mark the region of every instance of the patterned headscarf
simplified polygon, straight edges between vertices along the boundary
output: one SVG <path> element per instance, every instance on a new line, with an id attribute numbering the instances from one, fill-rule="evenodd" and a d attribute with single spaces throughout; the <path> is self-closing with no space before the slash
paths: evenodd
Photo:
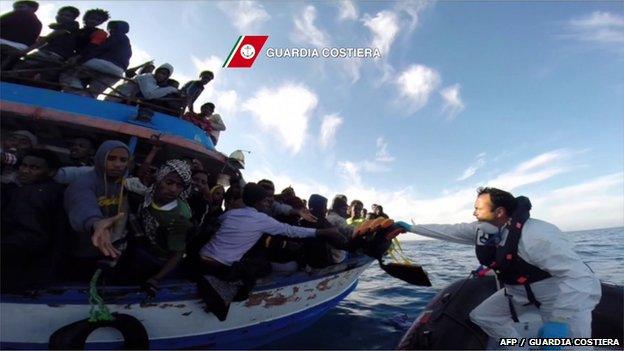
<path id="1" fill-rule="evenodd" d="M 152 203 L 155 190 L 168 174 L 175 172 L 182 180 L 184 185 L 184 189 L 179 197 L 185 199 L 189 196 L 191 189 L 192 181 L 190 165 L 185 161 L 178 159 L 173 159 L 165 162 L 157 171 L 155 177 L 155 182 L 148 188 L 144 198 L 143 207 L 147 207 Z"/>
<path id="2" fill-rule="evenodd" d="M 143 233 L 135 233 L 139 237 L 146 236 L 155 245 L 155 236 L 160 224 L 157 219 L 152 215 L 148 209 L 152 202 L 155 190 L 168 174 L 175 172 L 182 180 L 184 184 L 184 189 L 178 198 L 186 199 L 190 193 L 192 180 L 190 165 L 186 162 L 178 159 L 174 159 L 168 161 L 157 170 L 154 183 L 147 189 L 142 206 L 139 210 L 139 217 L 140 217 L 143 229 Z"/>

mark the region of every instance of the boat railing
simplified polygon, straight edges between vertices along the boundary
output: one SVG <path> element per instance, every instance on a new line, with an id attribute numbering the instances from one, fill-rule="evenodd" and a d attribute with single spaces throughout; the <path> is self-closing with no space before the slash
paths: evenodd
<path id="1" fill-rule="evenodd" d="M 29 57 L 29 60 L 44 62 L 53 65 L 52 67 L 21 69 L 2 70 L 0 74 L 3 80 L 7 77 L 11 79 L 11 81 L 24 83 L 24 85 L 55 87 L 64 92 L 69 93 L 72 91 L 89 91 L 86 89 L 78 90 L 75 88 L 61 83 L 28 78 L 19 75 L 27 73 L 40 73 L 54 71 L 62 72 L 72 69 L 76 70 L 82 75 L 81 77 L 93 79 L 102 82 L 99 78 L 101 76 L 107 76 L 131 83 L 136 84 L 133 80 L 125 77 L 98 71 L 80 65 L 60 63 L 39 57 Z M 146 100 L 134 97 L 127 97 L 114 87 L 118 81 L 113 85 L 106 85 L 114 94 L 104 92 L 99 95 L 101 95 L 119 98 L 126 105 L 136 105 L 158 110 L 163 111 L 174 117 L 180 117 L 180 111 L 151 103 Z M 159 101 L 180 101 L 185 99 L 181 98 L 160 98 Z M 98 96 L 90 96 L 95 99 Z"/>

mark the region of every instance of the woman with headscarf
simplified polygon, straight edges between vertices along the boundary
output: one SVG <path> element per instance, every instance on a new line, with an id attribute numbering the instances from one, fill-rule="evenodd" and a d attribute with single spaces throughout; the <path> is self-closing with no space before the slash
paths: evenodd
<path id="1" fill-rule="evenodd" d="M 159 281 L 178 267 L 185 251 L 187 233 L 192 226 L 191 210 L 186 200 L 191 188 L 191 172 L 189 164 L 182 160 L 175 159 L 168 161 L 157 170 L 155 182 L 147 189 L 144 200 L 138 212 L 141 231 L 136 235 L 138 240 L 136 253 L 138 266 L 144 273 L 142 279 L 149 277 L 144 284 L 144 289 L 151 295 L 157 293 Z"/>

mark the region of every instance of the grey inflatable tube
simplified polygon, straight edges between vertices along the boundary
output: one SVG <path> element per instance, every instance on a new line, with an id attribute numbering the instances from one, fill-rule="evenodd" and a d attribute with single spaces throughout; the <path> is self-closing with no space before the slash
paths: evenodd
<path id="1" fill-rule="evenodd" d="M 412 350 L 485 349 L 487 344 L 487 335 L 476 325 L 469 320 L 469 312 L 497 290 L 494 276 L 479 278 L 471 278 L 460 280 L 448 286 L 434 297 L 429 303 L 425 310 L 404 335 L 397 347 L 400 350 Z M 593 312 L 592 329 L 592 338 L 619 338 L 619 345 L 624 345 L 624 325 L 623 321 L 624 301 L 624 287 L 610 284 L 602 283 L 602 299 Z"/>

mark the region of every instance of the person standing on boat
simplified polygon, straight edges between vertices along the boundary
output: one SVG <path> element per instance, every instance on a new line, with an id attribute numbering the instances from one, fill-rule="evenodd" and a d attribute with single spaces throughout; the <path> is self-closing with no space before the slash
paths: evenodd
<path id="1" fill-rule="evenodd" d="M 526 311 L 536 311 L 541 315 L 544 322 L 541 332 L 544 337 L 554 337 L 591 338 L 592 311 L 601 299 L 601 286 L 597 277 L 578 255 L 556 226 L 541 220 L 529 218 L 530 203 L 526 197 L 515 198 L 508 192 L 494 188 L 479 188 L 474 212 L 477 222 L 448 225 L 410 225 L 404 222 L 396 222 L 406 230 L 424 236 L 465 244 L 476 245 L 477 256 L 482 265 L 494 270 L 504 287 L 485 300 L 470 313 L 470 319 L 484 330 L 498 346 L 499 338 L 521 338 L 514 326 L 518 315 Z"/>
<path id="2" fill-rule="evenodd" d="M 194 80 L 190 81 L 183 85 L 180 90 L 186 99 L 185 107 L 188 107 L 188 111 L 194 114 L 194 103 L 201 94 L 208 83 L 214 79 L 214 74 L 210 71 L 202 71 L 199 76 L 200 80 Z"/>
<path id="3" fill-rule="evenodd" d="M 98 260 L 107 257 L 114 259 L 118 258 L 125 247 L 126 226 L 128 209 L 127 197 L 123 195 L 123 179 L 127 176 L 130 153 L 128 146 L 118 140 L 108 140 L 101 144 L 96 152 L 94 169 L 81 176 L 69 185 L 65 192 L 64 207 L 68 215 L 71 226 L 77 235 L 73 243 L 72 256 L 82 264 L 77 266 L 88 275 L 93 274 Z"/>

